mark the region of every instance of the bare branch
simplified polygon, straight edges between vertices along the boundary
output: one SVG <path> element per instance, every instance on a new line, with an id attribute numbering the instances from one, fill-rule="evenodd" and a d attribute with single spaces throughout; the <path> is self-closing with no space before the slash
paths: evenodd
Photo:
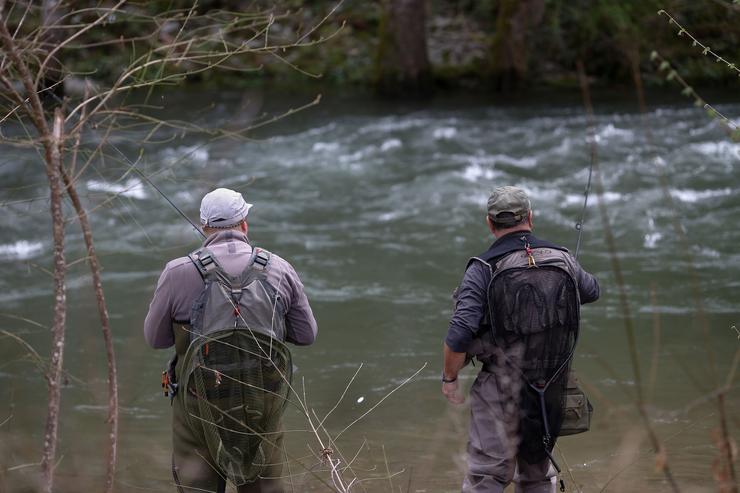
<path id="1" fill-rule="evenodd" d="M 108 407 L 109 443 L 106 482 L 106 493 L 112 493 L 113 489 L 117 459 L 118 420 L 118 394 L 117 373 L 113 340 L 109 316 L 102 283 L 100 264 L 94 247 L 92 231 L 87 214 L 77 193 L 75 185 L 70 179 L 60 159 L 60 171 L 67 193 L 73 205 L 81 227 L 87 251 L 87 257 L 90 268 L 100 321 L 106 350 L 109 398 Z M 75 159 L 80 140 L 80 136 L 78 132 L 74 153 Z"/>
<path id="2" fill-rule="evenodd" d="M 44 116 L 44 111 L 34 85 L 32 77 L 26 65 L 18 53 L 15 43 L 8 30 L 3 15 L 3 9 L 0 7 L 0 39 L 4 44 L 10 58 L 16 66 L 20 73 L 21 79 L 31 103 L 32 110 L 29 114 L 38 130 L 40 135 L 45 138 L 50 135 L 49 129 Z"/>
<path id="3" fill-rule="evenodd" d="M 334 436 L 334 440 L 336 440 L 345 432 L 351 427 L 365 417 L 385 401 L 389 397 L 398 390 L 405 385 L 414 378 L 422 371 L 426 368 L 427 364 L 428 363 L 424 363 L 416 372 L 402 382 L 382 398 L 374 405 L 368 410 L 359 417 L 353 421 L 343 429 L 339 433 Z"/>
<path id="4" fill-rule="evenodd" d="M 95 21 L 87 25 L 57 45 L 48 54 L 37 71 L 37 75 L 33 85 L 37 87 L 45 71 L 48 64 L 53 58 L 56 53 L 72 41 L 101 23 L 111 14 L 117 11 L 120 6 L 124 4 L 127 0 L 120 0 L 115 6 L 110 9 L 106 9 L 105 13 Z"/>

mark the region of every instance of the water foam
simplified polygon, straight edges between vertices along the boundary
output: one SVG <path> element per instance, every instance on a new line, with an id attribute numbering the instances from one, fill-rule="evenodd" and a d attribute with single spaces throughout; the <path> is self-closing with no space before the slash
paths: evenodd
<path id="1" fill-rule="evenodd" d="M 131 178 L 122 184 L 108 182 L 101 180 L 90 179 L 86 183 L 87 190 L 117 194 L 132 198 L 144 200 L 148 195 L 140 179 L 135 178 Z"/>
<path id="2" fill-rule="evenodd" d="M 620 201 L 623 197 L 623 195 L 617 192 L 611 192 L 607 191 L 600 196 L 592 192 L 589 196 L 589 205 L 598 204 L 600 199 L 604 201 L 605 204 L 611 204 Z M 583 204 L 584 198 L 584 194 L 569 194 L 565 196 L 565 204 L 570 205 Z"/>
<path id="3" fill-rule="evenodd" d="M 313 144 L 312 149 L 313 152 L 333 152 L 338 151 L 340 147 L 339 143 L 335 142 L 317 142 Z"/>
<path id="4" fill-rule="evenodd" d="M 595 135 L 597 142 L 603 140 L 607 140 L 611 138 L 621 138 L 625 140 L 633 140 L 635 135 L 633 130 L 617 128 L 611 122 L 604 127 L 600 130 Z"/>
<path id="5" fill-rule="evenodd" d="M 662 233 L 656 231 L 654 232 L 648 233 L 644 235 L 644 240 L 643 244 L 645 248 L 651 249 L 655 249 L 658 243 L 663 237 Z"/>
<path id="6" fill-rule="evenodd" d="M 30 242 L 25 240 L 21 240 L 14 243 L 0 245 L 0 258 L 15 259 L 23 260 L 35 257 L 40 254 L 43 249 L 43 242 Z"/>
<path id="7" fill-rule="evenodd" d="M 436 140 L 450 140 L 456 137 L 457 133 L 457 129 L 454 127 L 442 127 L 434 129 L 433 134 L 433 138 Z"/>
<path id="8" fill-rule="evenodd" d="M 208 148 L 203 145 L 195 145 L 191 146 L 182 146 L 174 148 L 167 148 L 162 151 L 164 155 L 163 160 L 166 164 L 171 165 L 187 160 L 200 164 L 204 164 L 209 162 L 210 154 Z"/>
<path id="9" fill-rule="evenodd" d="M 650 249 L 654 249 L 657 245 L 658 241 L 662 240 L 663 234 L 656 230 L 655 221 L 653 217 L 648 217 L 648 228 L 649 232 L 644 235 L 644 247 Z"/>
<path id="10" fill-rule="evenodd" d="M 381 152 L 385 152 L 394 149 L 402 147 L 402 143 L 401 140 L 393 138 L 394 139 L 390 139 L 386 140 L 381 144 L 380 149 Z"/>
<path id="11" fill-rule="evenodd" d="M 694 203 L 711 198 L 727 196 L 732 194 L 732 189 L 728 188 L 722 188 L 724 189 L 697 191 L 698 190 L 682 189 L 675 189 L 670 191 L 672 196 L 683 202 L 690 203 Z"/>
<path id="12" fill-rule="evenodd" d="M 504 154 L 496 154 L 491 157 L 494 162 L 508 165 L 520 168 L 533 168 L 537 166 L 538 161 L 536 157 L 527 156 L 519 158 Z"/>
<path id="13" fill-rule="evenodd" d="M 696 143 L 691 145 L 690 148 L 697 153 L 709 157 L 717 159 L 732 159 L 740 161 L 740 144 L 723 141 L 717 142 L 710 142 Z"/>
<path id="14" fill-rule="evenodd" d="M 476 182 L 480 180 L 480 179 L 491 180 L 494 178 L 495 174 L 494 170 L 489 168 L 484 168 L 480 163 L 474 162 L 463 170 L 461 174 L 463 179 L 470 182 Z"/>

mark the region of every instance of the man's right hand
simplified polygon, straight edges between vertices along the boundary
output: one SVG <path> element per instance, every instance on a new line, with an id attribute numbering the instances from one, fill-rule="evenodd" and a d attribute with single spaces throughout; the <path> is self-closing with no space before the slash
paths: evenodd
<path id="1" fill-rule="evenodd" d="M 464 404 L 465 399 L 459 390 L 458 381 L 457 380 L 447 383 L 442 383 L 442 392 L 450 403 L 457 405 Z"/>

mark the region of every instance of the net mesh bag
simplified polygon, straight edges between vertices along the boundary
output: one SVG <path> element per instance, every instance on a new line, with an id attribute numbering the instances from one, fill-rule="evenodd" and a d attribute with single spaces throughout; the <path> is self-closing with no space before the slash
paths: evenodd
<path id="1" fill-rule="evenodd" d="M 530 463 L 538 463 L 546 459 L 552 448 L 562 423 L 569 366 L 578 335 L 579 304 L 575 283 L 569 274 L 557 267 L 540 267 L 507 269 L 495 277 L 490 294 L 492 328 L 496 344 L 508 354 L 514 355 L 509 363 L 524 381 L 520 392 L 519 455 Z M 540 394 L 537 389 L 544 394 L 544 409 Z M 507 348 L 517 349 L 507 352 Z"/>
<path id="2" fill-rule="evenodd" d="M 202 338 L 192 357 L 188 393 L 197 400 L 196 416 L 191 416 L 202 428 L 211 457 L 223 474 L 236 485 L 241 485 L 255 480 L 267 464 L 274 431 L 279 431 L 281 416 L 287 403 L 292 373 L 292 363 L 289 349 L 282 343 L 264 334 L 240 328 L 211 334 L 207 339 Z"/>

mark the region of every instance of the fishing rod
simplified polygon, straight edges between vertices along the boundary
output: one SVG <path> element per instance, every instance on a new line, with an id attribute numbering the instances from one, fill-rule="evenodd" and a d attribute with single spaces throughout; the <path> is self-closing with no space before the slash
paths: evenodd
<path id="1" fill-rule="evenodd" d="M 589 195 L 591 189 L 594 161 L 594 156 L 592 155 L 590 163 L 587 184 L 584 193 L 584 198 L 583 207 L 581 212 L 580 219 L 576 222 L 575 227 L 578 232 L 574 258 L 577 260 L 579 255 L 585 218 Z"/>
<path id="2" fill-rule="evenodd" d="M 163 191 L 132 162 L 130 160 L 122 151 L 110 142 L 109 145 L 119 153 L 125 160 L 128 164 L 129 168 L 134 171 L 140 176 L 160 194 L 201 236 L 205 239 L 207 237 L 200 228 L 175 204 L 171 201 Z"/>

